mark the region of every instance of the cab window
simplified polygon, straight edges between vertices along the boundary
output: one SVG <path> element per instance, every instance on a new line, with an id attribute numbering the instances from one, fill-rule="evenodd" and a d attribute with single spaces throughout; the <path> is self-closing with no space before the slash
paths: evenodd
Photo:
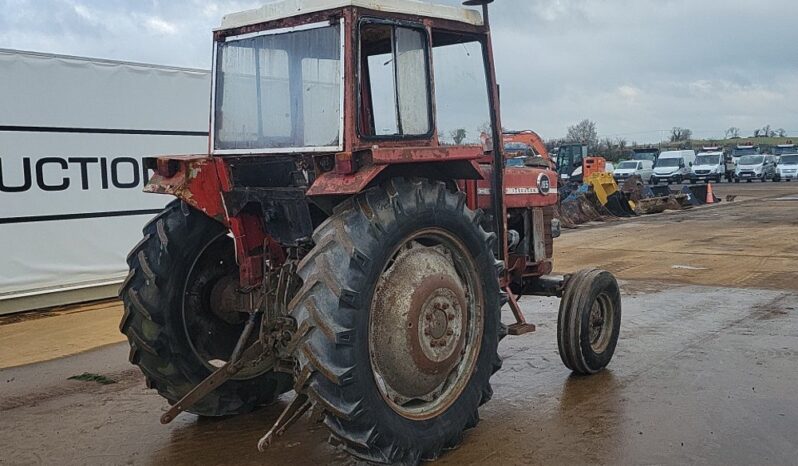
<path id="1" fill-rule="evenodd" d="M 457 145 L 480 144 L 483 136 L 487 137 L 492 136 L 491 121 L 486 71 L 483 55 L 483 44 L 472 36 L 458 34 L 447 31 L 432 30 L 432 51 L 435 92 L 436 125 L 439 145 Z M 509 150 L 520 150 L 516 147 Z"/>
<path id="2" fill-rule="evenodd" d="M 360 135 L 366 137 L 407 137 L 428 135 L 432 132 L 427 41 L 427 35 L 425 29 L 378 22 L 364 21 L 360 27 L 360 67 L 359 71 L 360 93 L 360 112 L 358 123 Z"/>

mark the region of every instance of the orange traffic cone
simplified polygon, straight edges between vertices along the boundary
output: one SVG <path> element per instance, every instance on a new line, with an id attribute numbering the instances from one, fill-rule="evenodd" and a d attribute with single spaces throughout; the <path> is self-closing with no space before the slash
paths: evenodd
<path id="1" fill-rule="evenodd" d="M 714 196 L 711 182 L 707 182 L 707 189 L 706 204 L 713 204 L 714 202 Z"/>

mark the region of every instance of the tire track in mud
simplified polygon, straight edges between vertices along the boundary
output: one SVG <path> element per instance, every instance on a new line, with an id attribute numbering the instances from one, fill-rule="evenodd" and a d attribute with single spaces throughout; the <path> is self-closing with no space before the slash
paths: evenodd
<path id="1" fill-rule="evenodd" d="M 119 392 L 143 383 L 143 377 L 138 369 L 131 369 L 102 375 L 114 381 L 114 383 L 104 385 L 93 382 L 76 381 L 66 379 L 61 383 L 44 387 L 39 390 L 21 395 L 0 398 L 0 413 L 22 407 L 33 407 L 53 399 L 81 393 L 96 394 L 110 394 Z M 7 380 L 6 384 L 14 381 Z"/>

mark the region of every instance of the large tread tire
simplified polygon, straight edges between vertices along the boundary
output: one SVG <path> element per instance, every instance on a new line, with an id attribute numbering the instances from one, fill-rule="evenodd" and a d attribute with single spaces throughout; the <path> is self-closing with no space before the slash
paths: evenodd
<path id="1" fill-rule="evenodd" d="M 586 375 L 594 374 L 607 366 L 612 358 L 616 347 L 620 330 L 621 316 L 621 300 L 619 286 L 611 273 L 597 269 L 585 269 L 577 272 L 570 277 L 560 304 L 558 320 L 558 348 L 561 359 L 565 366 L 577 374 Z M 612 319 L 609 337 L 606 347 L 598 354 L 591 345 L 589 328 L 591 308 L 601 294 L 605 294 L 612 309 Z"/>
<path id="2" fill-rule="evenodd" d="M 129 357 L 131 363 L 137 365 L 145 375 L 148 388 L 154 389 L 172 405 L 211 373 L 210 369 L 197 358 L 191 349 L 181 319 L 183 292 L 189 269 L 204 246 L 226 232 L 223 225 L 176 199 L 143 228 L 144 237 L 127 256 L 130 272 L 120 291 L 125 310 L 119 330 L 126 335 L 131 347 Z M 278 395 L 291 389 L 292 377 L 288 374 L 269 371 L 250 379 L 228 381 L 191 407 L 188 412 L 204 416 L 218 416 L 244 413 L 271 401 Z"/>
<path id="3" fill-rule="evenodd" d="M 485 232 L 480 225 L 481 215 L 466 208 L 464 193 L 449 191 L 443 182 L 400 178 L 389 180 L 385 185 L 370 189 L 346 202 L 314 232 L 315 247 L 301 262 L 298 272 L 305 282 L 289 307 L 301 330 L 304 326 L 310 329 L 297 354 L 298 368 L 297 389 L 306 391 L 316 406 L 323 411 L 325 424 L 331 432 L 331 440 L 358 458 L 377 463 L 415 464 L 438 457 L 443 450 L 453 448 L 461 442 L 464 430 L 476 426 L 479 420 L 478 407 L 493 396 L 489 379 L 502 365 L 496 346 L 506 330 L 499 320 L 503 296 L 498 285 L 498 275 L 502 265 L 494 257 L 495 234 Z M 411 420 L 398 414 L 383 399 L 374 380 L 369 354 L 369 316 L 374 289 L 392 248 L 410 233 L 425 227 L 440 227 L 457 234 L 473 255 L 484 292 L 484 330 L 481 347 L 470 379 L 457 400 L 437 417 L 426 420 Z"/>

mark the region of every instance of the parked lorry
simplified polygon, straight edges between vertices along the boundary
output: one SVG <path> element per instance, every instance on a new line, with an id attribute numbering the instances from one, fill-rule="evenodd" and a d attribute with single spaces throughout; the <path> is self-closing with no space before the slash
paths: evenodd
<path id="1" fill-rule="evenodd" d="M 778 164 L 782 155 L 789 154 L 798 154 L 798 146 L 791 141 L 787 141 L 787 143 L 777 145 L 771 148 L 770 153 L 776 157 L 776 163 Z"/>
<path id="2" fill-rule="evenodd" d="M 736 165 L 739 159 L 744 156 L 749 155 L 756 155 L 760 153 L 759 148 L 749 143 L 737 145 L 732 148 L 731 155 L 733 163 Z"/>
<path id="3" fill-rule="evenodd" d="M 646 148 L 636 148 L 632 150 L 631 156 L 631 160 L 646 160 L 655 163 L 661 151 L 658 148 L 648 147 Z"/>
<path id="4" fill-rule="evenodd" d="M 463 432 L 479 423 L 478 408 L 492 397 L 491 377 L 501 366 L 499 339 L 534 331 L 516 302 L 523 295 L 562 296 L 556 330 L 561 361 L 576 374 L 592 374 L 604 368 L 613 356 L 620 328 L 621 300 L 617 282 L 609 272 L 592 269 L 561 276 L 551 276 L 558 186 L 556 172 L 544 167 L 506 167 L 488 13 L 488 0 L 469 0 L 483 11 L 404 0 L 289 0 L 226 16 L 213 35 L 214 54 L 209 154 L 152 157 L 145 162 L 153 173 L 145 190 L 177 197 L 144 228 L 144 237 L 128 256 L 130 272 L 121 290 L 125 311 L 120 327 L 131 345 L 130 360 L 141 368 L 148 383 L 173 405 L 160 419 L 167 424 L 183 411 L 211 417 L 245 413 L 293 389 L 290 401 L 258 445 L 262 450 L 312 406 L 314 415 L 330 432 L 330 439 L 352 455 L 370 462 L 412 464 L 437 457 L 463 440 Z M 437 112 L 483 98 L 492 136 L 490 145 L 452 144 L 438 140 Z M 471 59 L 475 90 L 467 89 L 454 102 L 442 100 L 447 66 L 461 66 Z M 516 321 L 507 327 L 502 323 L 501 308 L 507 303 Z M 428 59 L 450 51 L 458 59 Z M 474 115 L 456 112 L 463 120 Z"/>
<path id="5" fill-rule="evenodd" d="M 722 149 L 718 147 L 704 147 L 702 151 L 697 154 L 691 170 L 690 178 L 691 184 L 702 181 L 707 182 L 714 181 L 719 184 L 724 178 L 730 182 L 734 179 L 735 166 L 730 156 L 725 155 Z"/>
<path id="6" fill-rule="evenodd" d="M 666 182 L 667 184 L 676 183 L 681 183 L 685 180 L 689 179 L 691 172 L 691 168 L 696 157 L 694 150 L 677 150 L 675 151 L 665 151 L 660 154 L 654 167 L 654 171 L 651 180 L 651 184 L 657 184 L 661 182 Z"/>
<path id="7" fill-rule="evenodd" d="M 798 178 L 798 153 L 787 153 L 782 155 L 777 165 L 777 172 L 774 181 L 778 181 L 783 180 L 790 181 Z"/>

